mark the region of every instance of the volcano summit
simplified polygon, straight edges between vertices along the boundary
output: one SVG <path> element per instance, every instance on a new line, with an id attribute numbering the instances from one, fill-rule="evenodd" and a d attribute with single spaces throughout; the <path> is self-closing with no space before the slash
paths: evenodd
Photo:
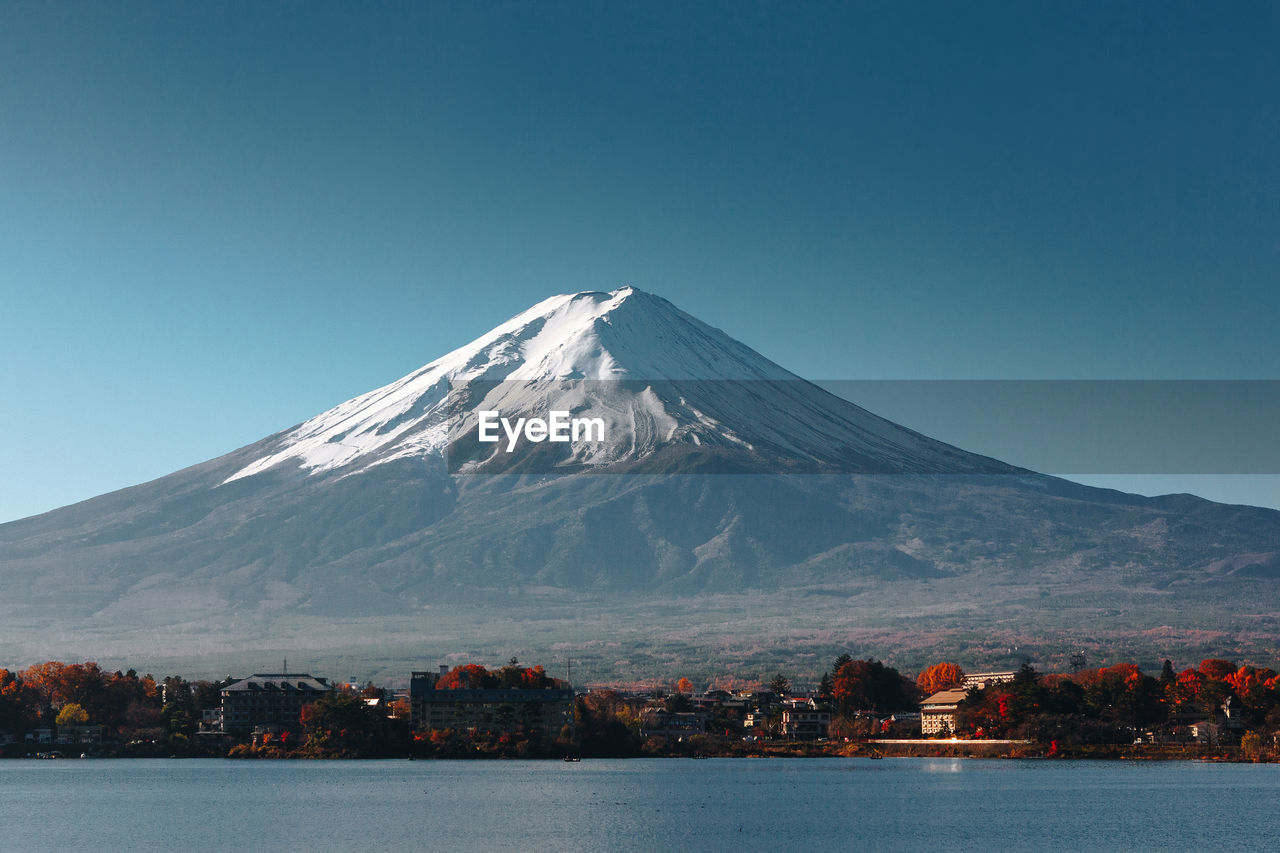
<path id="1" fill-rule="evenodd" d="M 892 423 L 801 379 L 657 296 L 624 288 L 552 297 L 407 376 L 240 450 L 157 480 L 0 527 L 0 657 L 16 663 L 53 656 L 203 658 L 213 667 L 256 650 L 388 666 L 456 653 L 571 656 L 596 677 L 668 670 L 690 672 L 714 655 L 718 669 L 802 666 L 808 655 L 853 647 L 900 660 L 937 654 L 994 665 L 1033 654 L 1049 661 L 1082 646 L 1117 648 L 1134 656 L 1275 654 L 1280 574 L 1280 511 L 1221 505 L 1184 495 L 1146 498 L 1077 485 L 960 450 Z M 513 443 L 483 441 L 486 417 L 547 419 L 552 412 L 601 427 L 597 440 L 548 441 L 525 429 Z"/>

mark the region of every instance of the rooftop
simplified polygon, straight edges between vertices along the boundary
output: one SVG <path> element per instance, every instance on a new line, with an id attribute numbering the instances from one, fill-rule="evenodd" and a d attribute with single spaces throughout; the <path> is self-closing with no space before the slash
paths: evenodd
<path id="1" fill-rule="evenodd" d="M 233 691 L 249 691 L 266 690 L 316 692 L 328 692 L 334 690 L 323 678 L 319 678 L 303 673 L 281 673 L 277 674 L 255 674 L 222 687 L 222 692 Z"/>

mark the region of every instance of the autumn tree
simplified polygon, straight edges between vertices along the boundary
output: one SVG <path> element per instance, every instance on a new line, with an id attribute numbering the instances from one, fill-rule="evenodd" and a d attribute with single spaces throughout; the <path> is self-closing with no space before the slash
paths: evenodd
<path id="1" fill-rule="evenodd" d="M 521 669 L 519 686 L 524 689 L 544 689 L 556 686 L 561 683 L 546 674 L 543 666 L 537 665 L 533 667 Z"/>
<path id="2" fill-rule="evenodd" d="M 541 665 L 527 668 L 520 666 L 513 656 L 505 667 L 491 671 L 479 664 L 469 664 L 456 667 L 439 678 L 435 685 L 435 689 L 543 689 L 563 684 L 547 674 Z"/>
<path id="3" fill-rule="evenodd" d="M 916 682 L 922 694 L 927 696 L 940 691 L 954 687 L 960 684 L 964 677 L 964 673 L 959 665 L 948 662 L 941 662 L 928 667 L 918 675 Z"/>
<path id="4" fill-rule="evenodd" d="M 19 674 L 23 683 L 31 693 L 37 704 L 37 712 L 43 720 L 53 717 L 55 706 L 61 705 L 65 700 L 62 693 L 62 673 L 66 665 L 58 661 L 49 661 L 32 665 Z"/>
<path id="5" fill-rule="evenodd" d="M 880 713 L 900 710 L 914 705 L 918 695 L 916 685 L 896 670 L 875 659 L 850 660 L 839 667 L 832 681 L 832 695 L 838 711 L 844 717 L 860 710 L 874 711 Z"/>
<path id="6" fill-rule="evenodd" d="M 677 681 L 675 686 L 678 693 L 686 694 L 690 694 L 694 692 L 694 684 L 686 677 L 682 677 Z"/>
<path id="7" fill-rule="evenodd" d="M 82 706 L 76 703 L 72 702 L 63 705 L 58 714 L 55 721 L 58 727 L 83 725 L 88 722 L 89 716 Z"/>
<path id="8" fill-rule="evenodd" d="M 483 666 L 476 664 L 468 664 L 456 667 L 441 677 L 436 684 L 436 689 L 492 689 L 499 687 L 499 680 L 497 676 L 491 673 Z"/>
<path id="9" fill-rule="evenodd" d="M 1236 671 L 1237 667 L 1235 663 L 1221 659 L 1206 659 L 1201 661 L 1199 668 L 1199 672 L 1210 679 L 1219 681 L 1224 680 L 1227 676 Z"/>

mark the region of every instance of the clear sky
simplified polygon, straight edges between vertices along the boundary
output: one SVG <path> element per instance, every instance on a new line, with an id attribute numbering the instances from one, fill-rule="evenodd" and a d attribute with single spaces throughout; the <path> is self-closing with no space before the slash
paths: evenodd
<path id="1" fill-rule="evenodd" d="M 168 473 L 246 444 L 411 371 L 552 293 L 632 285 L 660 294 L 802 376 L 824 379 L 1280 379 L 1280 3 L 786 3 L 782 2 L 52 3 L 11 0 L 0 7 L 0 521 L 25 516 Z M 1196 488 L 1214 497 L 1280 505 L 1272 479 L 1209 479 Z"/>

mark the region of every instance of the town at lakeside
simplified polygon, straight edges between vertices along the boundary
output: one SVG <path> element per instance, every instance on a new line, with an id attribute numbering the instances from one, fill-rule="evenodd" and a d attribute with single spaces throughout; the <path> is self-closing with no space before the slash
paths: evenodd
<path id="1" fill-rule="evenodd" d="M 925 756 L 1280 760 L 1280 675 L 1273 669 L 1211 658 L 1178 672 L 1169 660 L 1155 675 L 1128 663 L 1089 669 L 1080 658 L 1069 673 L 1040 673 L 1027 662 L 1017 671 L 966 672 L 955 663 L 938 662 L 911 678 L 879 660 L 841 654 L 813 685 L 794 685 L 784 672 L 752 685 L 694 684 L 686 677 L 667 685 L 579 688 L 515 659 L 493 668 L 475 664 L 410 672 L 406 684 L 382 686 L 339 682 L 305 673 L 283 671 L 212 681 L 104 670 L 95 663 L 44 662 L 14 671 L 0 668 L 0 757 L 471 758 L 531 758 L 785 756 Z"/>

